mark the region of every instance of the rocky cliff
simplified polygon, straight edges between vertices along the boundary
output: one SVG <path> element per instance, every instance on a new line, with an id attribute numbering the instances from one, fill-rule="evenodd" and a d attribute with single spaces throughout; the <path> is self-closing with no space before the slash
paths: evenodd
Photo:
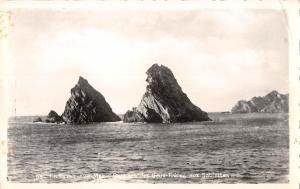
<path id="1" fill-rule="evenodd" d="M 146 72 L 147 76 L 146 80 L 148 83 L 145 94 L 144 94 L 140 103 L 137 107 L 127 111 L 124 116 L 124 122 L 150 122 L 165 123 L 178 122 L 201 121 L 205 121 L 210 120 L 206 112 L 203 111 L 192 103 L 187 96 L 182 90 L 170 69 L 162 65 L 154 64 Z"/>
<path id="2" fill-rule="evenodd" d="M 288 94 L 281 94 L 276 91 L 273 91 L 263 97 L 254 97 L 249 101 L 242 100 L 240 101 L 232 108 L 231 112 L 236 113 L 243 113 L 262 112 L 271 113 L 288 112 L 289 110 L 288 106 L 289 102 Z"/>
<path id="3" fill-rule="evenodd" d="M 112 110 L 110 106 L 106 101 L 103 95 L 96 90 L 90 85 L 86 79 L 79 77 L 78 83 L 71 89 L 71 96 L 68 100 L 66 104 L 65 109 L 62 115 L 63 120 L 67 123 L 71 123 L 80 124 L 94 122 L 107 122 L 120 121 L 120 119 Z"/>

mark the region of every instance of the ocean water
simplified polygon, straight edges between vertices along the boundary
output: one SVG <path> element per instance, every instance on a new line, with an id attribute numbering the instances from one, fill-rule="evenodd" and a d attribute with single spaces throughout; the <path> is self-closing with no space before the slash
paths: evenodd
<path id="1" fill-rule="evenodd" d="M 8 181 L 20 183 L 67 183 L 76 182 L 109 183 L 127 182 L 132 183 L 285 183 L 289 182 L 288 177 L 289 167 L 289 139 L 288 114 L 209 114 L 213 121 L 169 124 L 150 124 L 136 123 L 132 124 L 119 122 L 111 123 L 99 123 L 84 125 L 67 125 L 32 123 L 28 117 L 11 119 L 8 130 Z"/>

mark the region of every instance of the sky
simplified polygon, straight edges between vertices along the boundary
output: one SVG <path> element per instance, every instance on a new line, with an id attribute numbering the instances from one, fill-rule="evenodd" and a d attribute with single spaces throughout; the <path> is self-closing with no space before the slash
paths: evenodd
<path id="1" fill-rule="evenodd" d="M 9 35 L 11 59 L 14 72 L 14 85 L 12 89 L 13 103 L 10 111 L 16 115 L 46 115 L 52 109 L 61 114 L 70 95 L 70 90 L 77 82 L 80 75 L 86 78 L 92 86 L 104 95 L 114 112 L 121 114 L 138 105 L 146 89 L 146 71 L 154 63 L 163 64 L 171 69 L 180 86 L 193 103 L 205 111 L 211 112 L 220 111 L 229 111 L 235 105 L 238 100 L 248 100 L 254 96 L 263 96 L 273 90 L 277 90 L 281 93 L 288 93 L 288 43 L 287 24 L 281 11 L 271 10 L 236 10 L 231 9 L 213 10 L 204 9 L 194 10 L 109 10 L 102 11 L 88 10 L 27 10 L 13 10 L 12 19 L 13 24 Z"/>

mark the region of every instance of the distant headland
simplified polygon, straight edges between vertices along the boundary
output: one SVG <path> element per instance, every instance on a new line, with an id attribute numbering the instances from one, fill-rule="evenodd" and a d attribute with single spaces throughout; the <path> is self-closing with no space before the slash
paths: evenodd
<path id="1" fill-rule="evenodd" d="M 287 113 L 289 110 L 289 98 L 288 94 L 281 94 L 275 90 L 262 97 L 254 97 L 250 100 L 249 101 L 241 100 L 232 108 L 231 112 L 234 113 L 253 113 L 257 112 L 262 113 Z"/>

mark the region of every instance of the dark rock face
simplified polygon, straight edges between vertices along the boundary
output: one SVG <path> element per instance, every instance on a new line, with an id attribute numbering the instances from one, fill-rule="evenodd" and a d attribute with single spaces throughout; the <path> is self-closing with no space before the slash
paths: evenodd
<path id="1" fill-rule="evenodd" d="M 45 122 L 52 123 L 60 123 L 64 122 L 64 121 L 61 116 L 58 115 L 55 111 L 51 110 L 47 116 L 45 120 Z"/>
<path id="2" fill-rule="evenodd" d="M 79 81 L 71 90 L 71 96 L 67 102 L 64 111 L 62 115 L 63 120 L 68 123 L 83 124 L 93 122 L 109 122 L 120 121 L 120 119 L 112 110 L 110 106 L 106 101 L 103 95 L 96 90 L 90 85 L 86 79 L 79 77 Z"/>
<path id="3" fill-rule="evenodd" d="M 154 64 L 146 72 L 148 76 L 146 80 L 148 83 L 145 94 L 144 94 L 140 103 L 137 108 L 133 108 L 133 110 L 127 111 L 124 117 L 124 122 L 152 122 L 165 123 L 178 122 L 201 121 L 205 121 L 210 120 L 206 112 L 203 111 L 192 103 L 187 96 L 182 90 L 170 69 L 162 65 Z"/>
<path id="4" fill-rule="evenodd" d="M 242 100 L 237 103 L 232 109 L 231 111 L 234 113 L 245 113 L 260 112 L 271 113 L 288 112 L 289 110 L 289 101 L 288 94 L 281 94 L 276 91 L 273 91 L 263 97 L 254 97 L 249 101 Z"/>

